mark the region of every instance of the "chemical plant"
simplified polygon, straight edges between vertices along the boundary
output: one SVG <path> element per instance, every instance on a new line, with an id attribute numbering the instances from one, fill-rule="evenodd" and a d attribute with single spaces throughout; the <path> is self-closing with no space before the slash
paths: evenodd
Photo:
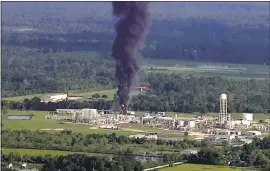
<path id="1" fill-rule="evenodd" d="M 269 119 L 259 123 L 253 120 L 253 113 L 243 113 L 241 119 L 235 119 L 229 114 L 227 109 L 228 103 L 227 94 L 220 94 L 220 110 L 218 116 L 197 116 L 193 118 L 189 117 L 184 117 L 180 114 L 176 114 L 172 117 L 168 117 L 165 112 L 151 113 L 146 113 L 143 115 L 138 115 L 133 111 L 127 111 L 123 104 L 118 112 L 108 110 L 86 109 L 58 109 L 54 112 L 48 113 L 45 117 L 45 119 L 54 119 L 60 122 L 70 122 L 80 124 L 86 124 L 93 125 L 101 129 L 121 129 L 121 124 L 127 123 L 140 125 L 145 127 L 146 126 L 159 129 L 173 130 L 177 130 L 180 132 L 187 132 L 191 135 L 198 135 L 197 139 L 200 140 L 205 139 L 221 145 L 228 143 L 250 142 L 254 136 L 260 136 L 265 133 L 270 132 Z M 156 133 L 151 135 L 137 135 L 134 137 L 144 137 L 152 139 L 157 139 L 158 135 Z"/>

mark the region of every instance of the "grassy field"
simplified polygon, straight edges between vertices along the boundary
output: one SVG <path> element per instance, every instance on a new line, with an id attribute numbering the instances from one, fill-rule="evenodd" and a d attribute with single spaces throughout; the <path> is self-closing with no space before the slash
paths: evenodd
<path id="1" fill-rule="evenodd" d="M 70 93 L 70 95 L 77 96 L 81 96 L 85 98 L 89 98 L 90 97 L 94 94 L 98 93 L 100 96 L 105 95 L 107 95 L 109 100 L 112 100 L 116 91 L 115 89 L 111 89 L 107 90 L 96 91 L 90 92 L 78 92 Z"/>
<path id="2" fill-rule="evenodd" d="M 70 92 L 69 95 L 76 96 L 80 96 L 84 98 L 84 99 L 87 98 L 91 97 L 92 95 L 97 93 L 101 96 L 103 95 L 107 95 L 109 100 L 112 100 L 116 91 L 115 89 L 111 89 L 107 90 L 96 91 L 88 92 Z M 56 93 L 49 93 L 45 94 L 36 94 L 32 95 L 20 96 L 13 97 L 3 98 L 3 100 L 16 101 L 22 101 L 27 98 L 30 99 L 34 97 L 39 97 L 41 98 L 45 96 L 53 94 L 58 94 Z"/>
<path id="3" fill-rule="evenodd" d="M 244 168 L 228 167 L 219 166 L 209 165 L 205 165 L 189 164 L 183 164 L 185 165 L 174 166 L 176 167 L 171 167 L 160 169 L 158 170 L 163 171 L 179 171 L 183 170 L 188 171 L 253 171 L 250 169 Z"/>
<path id="4" fill-rule="evenodd" d="M 173 60 L 152 60 L 146 59 L 142 62 L 144 62 L 144 66 L 143 68 L 147 71 L 155 72 L 172 73 L 176 73 L 184 75 L 205 76 L 219 76 L 237 79 L 248 79 L 252 78 L 257 79 L 269 79 L 269 66 L 265 65 L 245 64 L 232 64 L 222 63 L 200 62 L 191 61 Z"/>

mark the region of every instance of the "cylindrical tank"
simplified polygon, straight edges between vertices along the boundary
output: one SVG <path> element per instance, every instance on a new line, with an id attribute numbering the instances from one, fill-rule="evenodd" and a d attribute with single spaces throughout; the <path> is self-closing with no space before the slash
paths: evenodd
<path id="1" fill-rule="evenodd" d="M 180 127 L 184 127 L 185 123 L 185 121 L 183 120 L 178 120 L 178 123 Z"/>
<path id="2" fill-rule="evenodd" d="M 97 116 L 97 109 L 89 109 L 90 115 L 90 119 L 98 117 Z"/>
<path id="3" fill-rule="evenodd" d="M 243 113 L 243 118 L 242 119 L 244 120 L 253 121 L 253 114 L 251 113 Z"/>
<path id="4" fill-rule="evenodd" d="M 190 128 L 194 128 L 196 123 L 194 120 L 190 120 L 189 122 L 188 120 L 188 127 Z"/>
<path id="5" fill-rule="evenodd" d="M 97 109 L 90 109 L 84 108 L 86 109 L 82 109 L 82 119 L 92 119 L 97 117 Z"/>
<path id="6" fill-rule="evenodd" d="M 81 119 L 89 119 L 90 115 L 89 109 L 82 109 L 82 112 Z"/>
<path id="7" fill-rule="evenodd" d="M 227 95 L 225 94 L 221 94 L 220 97 L 221 100 L 226 100 L 227 99 Z"/>

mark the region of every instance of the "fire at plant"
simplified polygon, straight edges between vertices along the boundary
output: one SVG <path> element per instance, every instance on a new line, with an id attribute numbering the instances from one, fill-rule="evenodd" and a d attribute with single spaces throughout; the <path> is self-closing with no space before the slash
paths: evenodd
<path id="1" fill-rule="evenodd" d="M 125 105 L 123 103 L 121 106 L 121 113 L 122 115 L 126 115 L 127 113 L 125 107 Z"/>

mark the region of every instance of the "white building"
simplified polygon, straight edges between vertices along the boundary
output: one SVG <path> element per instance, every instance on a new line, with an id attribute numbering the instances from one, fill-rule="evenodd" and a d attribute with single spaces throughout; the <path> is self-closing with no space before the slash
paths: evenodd
<path id="1" fill-rule="evenodd" d="M 82 111 L 80 110 L 82 109 L 56 109 L 56 113 L 61 114 L 74 114 Z"/>
<path id="2" fill-rule="evenodd" d="M 54 94 L 56 95 L 51 95 L 50 97 L 50 101 L 55 102 L 61 101 L 67 99 L 67 94 Z"/>
<path id="3" fill-rule="evenodd" d="M 155 134 L 144 135 L 142 134 L 138 134 L 136 135 L 130 135 L 129 138 L 146 138 L 148 140 L 157 140 L 158 138 L 159 137 Z"/>
<path id="4" fill-rule="evenodd" d="M 97 118 L 97 109 L 91 109 L 85 108 L 81 110 L 82 112 L 81 119 L 90 120 Z"/>
<path id="5" fill-rule="evenodd" d="M 143 134 L 138 134 L 134 135 L 130 135 L 129 138 L 144 138 L 146 136 Z"/>
<path id="6" fill-rule="evenodd" d="M 118 126 L 117 126 L 113 124 L 109 124 L 105 125 L 100 125 L 99 128 L 106 129 L 118 129 Z"/>
<path id="7" fill-rule="evenodd" d="M 244 134 L 247 136 L 260 136 L 261 134 L 261 132 L 259 131 L 249 131 Z"/>
<path id="8" fill-rule="evenodd" d="M 190 128 L 194 128 L 196 124 L 196 121 L 195 120 L 192 120 L 188 121 L 188 127 Z"/>
<path id="9" fill-rule="evenodd" d="M 145 138 L 149 140 L 157 140 L 158 138 L 159 137 L 155 134 L 151 134 L 153 135 L 146 135 Z"/>
<path id="10" fill-rule="evenodd" d="M 228 129 L 232 129 L 241 126 L 239 127 L 247 128 L 251 125 L 251 121 L 249 120 L 229 120 L 231 121 L 226 121 L 226 123 L 225 127 Z"/>
<path id="11" fill-rule="evenodd" d="M 253 121 L 253 114 L 251 113 L 243 113 L 243 120 L 252 121 Z"/>
<path id="12" fill-rule="evenodd" d="M 65 100 L 69 97 L 68 96 L 67 94 L 56 94 L 52 95 L 45 95 L 45 96 L 40 99 L 42 99 L 41 102 L 58 102 L 64 100 Z"/>
<path id="13" fill-rule="evenodd" d="M 182 150 L 180 153 L 180 155 L 184 155 L 197 154 L 198 152 L 198 150 L 194 149 L 190 149 L 188 150 Z"/>
<path id="14" fill-rule="evenodd" d="M 135 111 L 127 111 L 127 114 L 130 115 L 135 115 Z"/>

